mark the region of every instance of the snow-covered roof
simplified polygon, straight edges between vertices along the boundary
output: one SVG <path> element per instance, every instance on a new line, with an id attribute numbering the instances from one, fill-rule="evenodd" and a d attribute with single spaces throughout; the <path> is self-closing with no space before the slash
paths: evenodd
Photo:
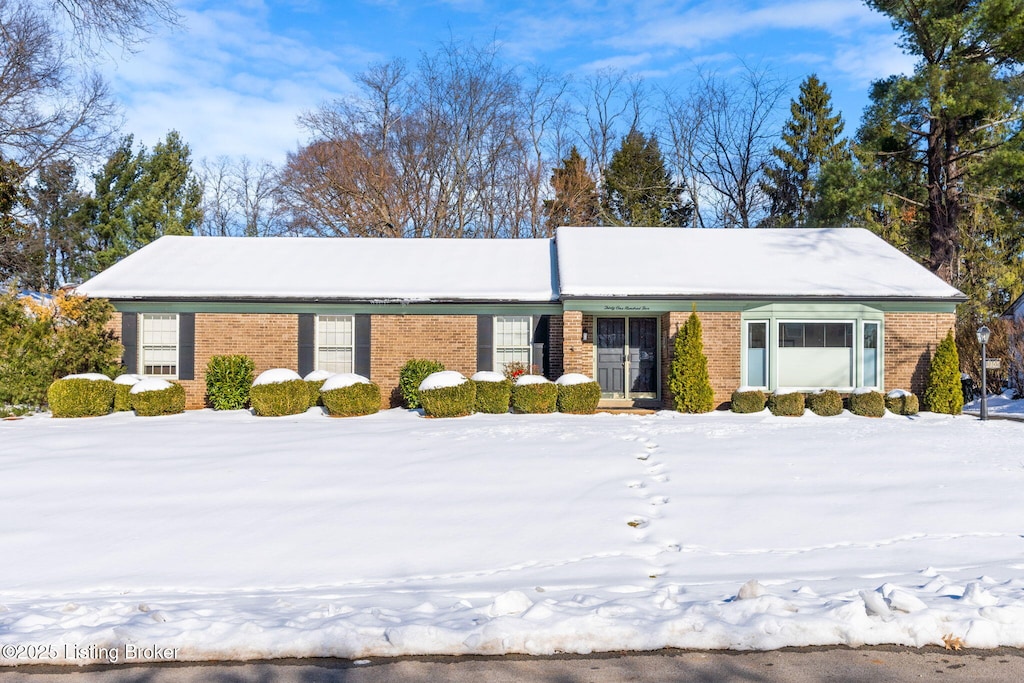
<path id="1" fill-rule="evenodd" d="M 556 230 L 560 290 L 563 298 L 651 297 L 750 298 L 810 297 L 833 298 L 964 300 L 964 295 L 870 231 L 856 228 L 720 230 L 715 229 L 564 227 Z"/>
<path id="2" fill-rule="evenodd" d="M 551 239 L 368 239 L 346 238 L 255 238 L 164 236 L 77 287 L 78 294 L 113 299 L 250 299 L 393 301 L 511 301 L 544 302 L 558 300 Z"/>

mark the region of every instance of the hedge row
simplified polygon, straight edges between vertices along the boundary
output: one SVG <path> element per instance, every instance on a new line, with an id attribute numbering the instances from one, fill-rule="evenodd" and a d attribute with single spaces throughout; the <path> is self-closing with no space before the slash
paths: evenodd
<path id="1" fill-rule="evenodd" d="M 185 412 L 185 390 L 180 384 L 157 379 L 144 380 L 136 375 L 123 375 L 113 381 L 101 375 L 72 375 L 52 383 L 47 392 L 47 400 L 53 417 L 65 418 L 88 417 L 106 415 L 114 411 L 125 411 L 134 410 L 138 416 L 156 416 Z"/>
<path id="2" fill-rule="evenodd" d="M 807 394 L 791 392 L 767 394 L 758 389 L 741 388 L 733 392 L 731 399 L 731 411 L 738 413 L 752 413 L 761 412 L 767 407 L 774 416 L 802 416 L 805 408 L 820 416 L 833 416 L 841 414 L 845 407 L 855 415 L 870 417 L 882 417 L 886 411 L 901 415 L 915 415 L 919 409 L 919 399 L 912 393 L 902 390 L 894 390 L 883 396 L 880 392 L 867 389 L 856 389 L 845 401 L 837 391 L 830 389 L 823 389 Z"/>

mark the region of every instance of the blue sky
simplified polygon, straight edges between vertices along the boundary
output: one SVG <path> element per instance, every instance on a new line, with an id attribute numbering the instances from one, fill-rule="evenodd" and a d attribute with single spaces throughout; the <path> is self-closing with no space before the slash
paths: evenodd
<path id="1" fill-rule="evenodd" d="M 888 20 L 855 0 L 699 0 L 694 2 L 570 0 L 560 2 L 477 0 L 344 0 L 180 0 L 181 27 L 159 31 L 135 54 L 120 57 L 105 69 L 125 113 L 125 130 L 150 147 L 173 128 L 192 146 L 194 158 L 239 155 L 279 162 L 304 139 L 295 121 L 300 112 L 354 91 L 353 77 L 372 63 L 400 56 L 413 63 L 422 51 L 432 51 L 451 37 L 483 44 L 497 40 L 508 63 L 541 66 L 582 77 L 608 66 L 642 75 L 652 87 L 685 89 L 697 67 L 727 73 L 742 63 L 767 67 L 791 81 L 793 96 L 801 79 L 813 72 L 827 83 L 851 133 L 857 126 L 871 80 L 912 68 L 913 60 L 900 52 Z"/>

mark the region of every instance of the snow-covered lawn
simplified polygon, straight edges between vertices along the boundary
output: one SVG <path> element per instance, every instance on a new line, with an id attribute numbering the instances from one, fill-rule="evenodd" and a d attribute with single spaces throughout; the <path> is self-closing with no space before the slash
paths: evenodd
<path id="1" fill-rule="evenodd" d="M 315 410 L 292 418 L 257 418 L 243 411 L 140 418 L 128 413 L 73 421 L 38 416 L 0 424 L 0 644 L 25 646 L 14 656 L 3 647 L 0 664 L 29 663 L 28 651 L 78 663 L 106 657 L 98 649 L 130 645 L 176 649 L 176 659 L 488 653 L 547 653 L 671 647 L 748 649 L 821 644 L 941 644 L 946 633 L 972 647 L 1024 646 L 1024 424 L 963 416 L 780 418 L 765 414 L 540 416 L 505 415 L 432 420 L 402 409 L 362 418 L 333 419 Z"/>

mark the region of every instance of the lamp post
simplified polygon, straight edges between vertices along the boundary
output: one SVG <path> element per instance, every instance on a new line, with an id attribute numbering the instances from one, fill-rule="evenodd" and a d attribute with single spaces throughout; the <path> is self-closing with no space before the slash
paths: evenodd
<path id="1" fill-rule="evenodd" d="M 981 345 L 982 353 L 981 392 L 980 420 L 988 420 L 987 407 L 987 350 L 986 346 L 990 338 L 990 331 L 987 326 L 983 326 L 977 330 L 977 339 Z"/>

